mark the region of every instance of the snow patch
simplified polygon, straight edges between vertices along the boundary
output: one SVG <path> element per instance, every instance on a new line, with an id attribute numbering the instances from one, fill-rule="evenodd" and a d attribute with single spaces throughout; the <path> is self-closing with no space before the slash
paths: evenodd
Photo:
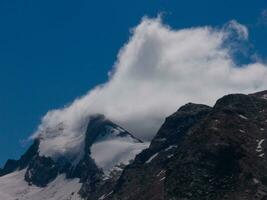
<path id="1" fill-rule="evenodd" d="M 240 114 L 239 117 L 246 120 L 249 119 L 245 116 Z"/>
<path id="2" fill-rule="evenodd" d="M 121 130 L 116 130 L 118 131 L 113 131 L 109 134 L 103 137 L 98 139 L 91 147 L 91 156 L 95 161 L 98 167 L 102 168 L 102 169 L 107 177 L 113 169 L 115 167 L 120 164 L 125 164 L 125 165 L 129 164 L 130 160 L 133 160 L 137 154 L 138 154 L 144 149 L 148 147 L 149 143 L 142 143 L 138 141 L 129 135 L 127 136 L 121 136 L 123 137 L 118 136 Z"/>
<path id="3" fill-rule="evenodd" d="M 167 178 L 165 177 L 164 177 L 159 180 L 162 181 L 163 181 Z"/>
<path id="4" fill-rule="evenodd" d="M 104 200 L 105 199 L 113 193 L 113 191 L 110 192 L 110 193 L 102 195 L 98 200 Z"/>
<path id="5" fill-rule="evenodd" d="M 253 179 L 254 184 L 259 184 L 260 182 L 258 179 L 254 178 Z"/>
<path id="6" fill-rule="evenodd" d="M 29 186 L 27 182 L 24 179 L 24 177 L 26 170 L 20 170 L 22 171 L 17 171 L 7 175 L 0 177 L 0 199 L 3 200 L 61 200 L 65 199 L 72 200 L 82 200 L 78 193 L 81 187 L 81 183 L 79 183 L 79 179 L 66 179 L 64 175 L 60 175 L 52 182 L 48 184 L 45 188 L 41 188 L 34 186 Z"/>
<path id="7" fill-rule="evenodd" d="M 257 156 L 263 158 L 265 154 L 263 153 L 262 153 Z"/>
<path id="8" fill-rule="evenodd" d="M 159 153 L 157 153 L 153 155 L 145 162 L 147 164 L 151 162 L 154 158 L 158 156 Z"/>
<path id="9" fill-rule="evenodd" d="M 258 142 L 256 150 L 256 152 L 262 152 L 263 148 L 262 150 L 262 145 L 264 141 L 264 139 L 260 139 L 262 140 L 255 140 Z"/>
<path id="10" fill-rule="evenodd" d="M 162 176 L 160 175 L 165 174 L 166 171 L 165 170 L 161 170 L 157 175 L 158 176 Z"/>
<path id="11" fill-rule="evenodd" d="M 177 145 L 170 145 L 169 147 L 164 150 L 167 151 L 168 151 L 174 148 L 177 148 Z"/>

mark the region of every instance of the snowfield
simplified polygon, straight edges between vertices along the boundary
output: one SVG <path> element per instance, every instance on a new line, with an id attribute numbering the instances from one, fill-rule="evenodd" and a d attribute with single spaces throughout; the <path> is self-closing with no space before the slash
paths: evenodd
<path id="1" fill-rule="evenodd" d="M 149 146 L 149 143 L 142 143 L 129 135 L 121 137 L 120 134 L 125 132 L 125 130 L 119 127 L 117 128 L 110 127 L 109 134 L 98 138 L 96 142 L 91 146 L 91 156 L 95 161 L 98 167 L 102 169 L 107 177 L 111 171 L 117 166 L 121 164 L 127 165 L 130 161 L 134 159 L 136 155 L 140 153 L 141 151 Z"/>
<path id="2" fill-rule="evenodd" d="M 20 170 L 22 171 L 17 171 L 7 175 L 0 177 L 0 199 L 3 200 L 81 200 L 80 196 L 77 194 L 81 187 L 81 183 L 79 183 L 79 179 L 73 179 L 69 180 L 65 178 L 65 175 L 59 175 L 54 181 L 49 184 L 44 188 L 40 188 L 35 186 L 29 186 L 27 182 L 23 180 L 26 170 Z"/>

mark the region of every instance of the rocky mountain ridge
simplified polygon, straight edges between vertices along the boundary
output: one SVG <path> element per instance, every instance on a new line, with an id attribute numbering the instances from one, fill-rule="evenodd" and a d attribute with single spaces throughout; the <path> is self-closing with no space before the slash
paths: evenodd
<path id="1" fill-rule="evenodd" d="M 147 157 L 140 162 L 140 157 L 143 153 L 154 149 L 153 141 L 148 149 L 139 154 L 131 165 L 127 166 L 109 198 L 114 199 L 132 200 L 136 199 L 171 200 L 205 200 L 209 199 L 213 200 L 230 199 L 251 199 L 267 199 L 266 176 L 267 168 L 265 156 L 266 152 L 267 116 L 267 110 L 266 91 L 250 95 L 237 94 L 228 95 L 218 100 L 213 108 L 206 107 L 203 116 L 194 121 L 189 118 L 187 119 L 193 123 L 186 123 L 178 117 L 183 109 L 183 107 L 173 115 L 176 127 L 173 130 L 180 139 L 167 148 L 159 148 L 147 161 Z M 175 141 L 175 138 L 161 137 L 163 128 L 170 127 L 168 118 L 155 138 L 161 138 L 162 143 L 166 143 L 166 140 Z M 199 110 L 200 105 L 189 104 L 185 108 L 191 108 L 191 113 L 198 114 L 192 110 Z M 183 124 L 188 124 L 188 127 L 181 133 L 179 121 Z M 193 119 L 197 117 L 192 115 Z"/>
<path id="2" fill-rule="evenodd" d="M 117 125 L 100 115 L 93 117 L 87 129 L 86 136 L 85 155 L 75 167 L 63 161 L 58 163 L 49 158 L 38 156 L 38 141 L 35 141 L 29 149 L 18 161 L 12 160 L 7 161 L 5 167 L 0 170 L 0 181 L 18 171 L 26 170 L 24 178 L 29 185 L 47 188 L 58 179 L 59 174 L 66 174 L 66 180 L 79 180 L 81 188 L 67 198 L 70 199 L 78 199 L 76 192 L 80 198 L 91 200 L 133 200 L 137 199 L 162 200 L 199 200 L 203 199 L 219 200 L 223 199 L 236 200 L 267 200 L 267 161 L 265 157 L 266 153 L 267 121 L 267 91 L 257 93 L 248 95 L 240 94 L 233 94 L 224 96 L 216 102 L 215 106 L 211 107 L 205 105 L 189 103 L 179 108 L 177 112 L 167 118 L 147 149 L 145 147 L 144 143 Z M 118 151 L 118 144 L 127 144 L 119 146 L 125 153 L 122 160 Z M 144 149 L 141 153 L 133 153 L 132 145 L 139 150 Z M 46 199 L 53 200 L 65 199 L 52 197 Z M 115 165 L 122 162 L 124 158 L 128 161 L 120 165 Z M 3 192 L 0 185 L 0 197 Z M 21 197 L 16 198 L 20 200 L 25 200 Z M 135 157 L 134 161 L 129 161 Z M 110 149 L 114 149 L 111 153 Z"/>
<path id="3" fill-rule="evenodd" d="M 41 138 L 37 138 L 25 153 L 19 160 L 8 160 L 3 169 L 0 170 L 0 176 L 7 176 L 18 171 L 24 171 L 24 180 L 29 185 L 45 188 L 50 184 L 57 179 L 58 176 L 65 174 L 66 178 L 70 180 L 79 178 L 81 185 L 79 191 L 75 191 L 82 197 L 85 197 L 89 192 L 92 196 L 94 193 L 98 193 L 101 187 L 106 186 L 113 183 L 115 179 L 119 176 L 124 166 L 139 152 L 146 147 L 146 144 L 119 126 L 107 119 L 102 115 L 92 115 L 86 132 L 84 152 L 83 158 L 75 166 L 63 159 L 53 160 L 52 158 L 39 155 L 39 146 Z M 125 152 L 125 156 L 119 152 L 114 152 L 112 155 L 117 159 L 107 166 L 109 170 L 105 174 L 104 165 L 98 165 L 97 161 L 102 155 L 97 152 L 93 152 L 95 146 L 104 143 L 108 151 L 112 151 L 112 142 L 125 144 L 120 150 Z M 17 199 L 21 199 L 18 196 Z"/>

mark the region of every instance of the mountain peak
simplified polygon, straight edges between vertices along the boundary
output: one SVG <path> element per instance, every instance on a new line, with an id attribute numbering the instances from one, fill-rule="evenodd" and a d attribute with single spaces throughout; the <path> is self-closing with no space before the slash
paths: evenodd
<path id="1" fill-rule="evenodd" d="M 71 163 L 69 159 L 65 157 L 59 157 L 55 159 L 46 155 L 40 154 L 40 146 L 45 138 L 41 136 L 37 138 L 23 156 L 18 160 L 8 160 L 4 168 L 0 170 L 0 176 L 11 173 L 17 170 L 25 169 L 25 174 L 24 179 L 29 183 L 40 187 L 44 187 L 52 181 L 55 180 L 58 174 L 65 173 L 67 177 L 75 178 L 76 177 L 84 181 L 88 181 L 90 179 L 94 179 L 98 177 L 99 181 L 104 173 L 107 178 L 112 171 L 114 167 L 128 164 L 130 160 L 134 159 L 135 155 L 147 147 L 147 144 L 136 138 L 126 130 L 111 121 L 101 114 L 97 114 L 90 117 L 86 131 L 84 134 L 83 148 L 82 152 L 78 152 L 81 156 L 76 164 L 75 163 Z M 50 130 L 49 134 L 54 134 L 53 132 L 59 129 L 63 132 L 63 123 L 58 125 L 56 129 L 48 129 Z"/>
<path id="2" fill-rule="evenodd" d="M 142 143 L 143 142 L 139 139 L 135 137 L 130 133 L 118 125 L 114 123 L 101 114 L 97 114 L 90 117 L 89 124 L 87 128 L 86 135 L 86 141 L 87 145 L 85 146 L 89 147 L 95 142 L 99 140 L 103 140 L 106 137 L 129 137 L 138 142 Z"/>
<path id="3" fill-rule="evenodd" d="M 262 93 L 259 95 L 253 95 L 235 94 L 227 95 L 218 100 L 213 108 L 190 104 L 183 106 L 175 113 L 167 118 L 165 122 L 153 140 L 149 148 L 142 152 L 129 167 L 125 168 L 124 172 L 118 181 L 112 194 L 109 199 L 124 199 L 131 200 L 138 199 L 142 200 L 149 199 L 161 200 L 165 199 L 212 200 L 219 200 L 223 199 L 236 200 L 252 199 L 254 200 L 267 198 L 267 183 L 266 175 L 267 171 L 266 162 L 266 155 L 267 105 L 267 101 L 262 98 Z M 191 109 L 193 107 L 198 109 Z"/>
<path id="4" fill-rule="evenodd" d="M 103 169 L 105 173 L 109 173 L 112 169 L 112 168 L 121 163 L 126 164 L 132 159 L 133 159 L 136 154 L 148 146 L 148 145 L 135 137 L 130 133 L 121 127 L 111 121 L 107 119 L 102 115 L 97 115 L 92 117 L 90 120 L 89 125 L 86 132 L 86 151 L 89 151 L 92 157 L 95 161 L 98 166 Z"/>
<path id="5" fill-rule="evenodd" d="M 61 195 L 62 190 L 55 191 L 51 188 L 62 186 L 66 199 L 76 200 L 82 198 L 96 200 L 110 200 L 119 199 L 132 200 L 137 199 L 144 200 L 148 199 L 161 200 L 165 199 L 212 200 L 228 199 L 232 200 L 255 199 L 267 199 L 267 170 L 266 159 L 267 139 L 266 135 L 267 125 L 267 102 L 265 98 L 267 91 L 251 94 L 252 95 L 236 94 L 226 95 L 218 100 L 213 107 L 200 104 L 189 103 L 181 107 L 174 113 L 167 118 L 151 142 L 150 146 L 135 137 L 120 126 L 99 114 L 91 116 L 88 120 L 88 125 L 83 134 L 82 155 L 76 165 L 63 158 L 56 160 L 48 156 L 39 155 L 39 148 L 43 138 L 36 140 L 26 153 L 18 160 L 9 160 L 0 172 L 0 198 L 6 193 L 14 199 L 38 199 L 31 194 L 39 192 L 40 195 Z M 49 133 L 58 130 L 64 132 L 65 125 L 61 124 Z M 22 192 L 9 189 L 14 187 L 21 188 Z M 62 200 L 59 198 L 49 197 L 48 200 Z M 64 190 L 66 184 L 68 191 Z M 16 178 L 20 181 L 18 185 Z M 39 187 L 43 187 L 38 192 Z"/>

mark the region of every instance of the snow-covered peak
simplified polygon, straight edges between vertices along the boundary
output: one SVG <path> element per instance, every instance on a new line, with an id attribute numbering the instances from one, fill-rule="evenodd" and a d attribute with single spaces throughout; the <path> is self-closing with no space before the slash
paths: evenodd
<path id="1" fill-rule="evenodd" d="M 148 147 L 148 143 L 145 143 L 131 135 L 128 131 L 110 121 L 102 116 L 98 116 L 92 120 L 93 124 L 89 127 L 87 132 L 89 139 L 87 140 L 92 144 L 90 148 L 91 156 L 94 160 L 99 168 L 103 170 L 106 176 L 117 166 L 124 164 L 124 165 L 128 164 L 130 160 L 134 159 L 136 155 L 144 149 Z"/>
<path id="2" fill-rule="evenodd" d="M 95 161 L 98 167 L 102 169 L 107 176 L 113 169 L 115 167 L 122 164 L 129 164 L 130 160 L 134 159 L 136 155 L 144 149 L 148 147 L 149 143 L 144 143 L 136 139 L 120 128 L 115 128 L 107 126 L 106 129 L 108 134 L 104 135 L 100 135 L 95 142 L 91 147 L 91 156 Z"/>
<path id="3" fill-rule="evenodd" d="M 68 124 L 62 122 L 52 128 L 47 127 L 39 130 L 38 138 L 40 142 L 39 147 L 39 155 L 52 158 L 55 161 L 66 161 L 75 166 L 81 161 L 83 160 L 85 155 L 89 155 L 95 162 L 98 168 L 103 170 L 107 176 L 115 166 L 123 164 L 123 165 L 128 164 L 130 160 L 134 159 L 136 155 L 144 149 L 148 147 L 148 143 L 145 143 L 135 137 L 123 128 L 109 120 L 104 115 L 96 114 L 98 115 L 93 115 L 88 118 L 87 127 L 81 127 L 80 130 L 84 134 L 70 134 L 66 132 L 69 131 Z"/>
<path id="4" fill-rule="evenodd" d="M 120 174 L 121 170 L 143 150 L 148 147 L 148 143 L 145 143 L 135 137 L 123 128 L 107 119 L 102 115 L 95 115 L 90 118 L 86 129 L 83 134 L 82 138 L 78 137 L 68 138 L 70 147 L 67 151 L 62 143 L 66 142 L 64 131 L 66 127 L 64 123 L 59 124 L 56 128 L 44 130 L 46 134 L 40 134 L 34 143 L 20 159 L 8 162 L 5 166 L 3 170 L 0 170 L 0 192 L 0 199 L 4 198 L 8 200 L 15 199 L 23 200 L 30 199 L 39 199 L 34 195 L 42 195 L 48 198 L 39 198 L 48 200 L 71 199 L 79 199 L 75 197 L 78 191 L 84 191 L 78 183 L 90 182 L 104 181 L 107 179 L 116 177 Z M 56 188 L 64 184 L 63 189 L 70 186 L 67 192 Z M 63 148 L 60 152 L 56 151 L 59 146 Z M 7 182 L 6 186 L 1 186 L 1 182 Z M 47 153 L 53 152 L 54 154 L 47 155 L 43 150 Z M 76 190 L 69 193 L 73 188 L 75 186 Z M 51 149 L 44 149 L 44 147 L 50 147 Z M 58 134 L 55 138 L 55 131 Z M 64 141 L 60 141 L 61 137 Z M 73 152 L 69 151 L 73 149 Z"/>
<path id="5" fill-rule="evenodd" d="M 98 114 L 97 115 L 93 115 L 83 120 L 87 122 L 78 123 L 73 130 L 70 127 L 69 122 L 61 122 L 52 126 L 41 126 L 33 137 L 33 139 L 38 139 L 40 142 L 38 151 L 40 156 L 51 157 L 54 161 L 61 160 L 65 160 L 75 165 L 83 158 L 84 154 L 86 140 L 90 139 L 88 140 L 86 145 L 89 147 L 94 143 L 97 138 L 106 137 L 112 137 L 117 134 L 130 134 L 126 131 L 120 127 L 114 124 L 102 115 Z"/>

